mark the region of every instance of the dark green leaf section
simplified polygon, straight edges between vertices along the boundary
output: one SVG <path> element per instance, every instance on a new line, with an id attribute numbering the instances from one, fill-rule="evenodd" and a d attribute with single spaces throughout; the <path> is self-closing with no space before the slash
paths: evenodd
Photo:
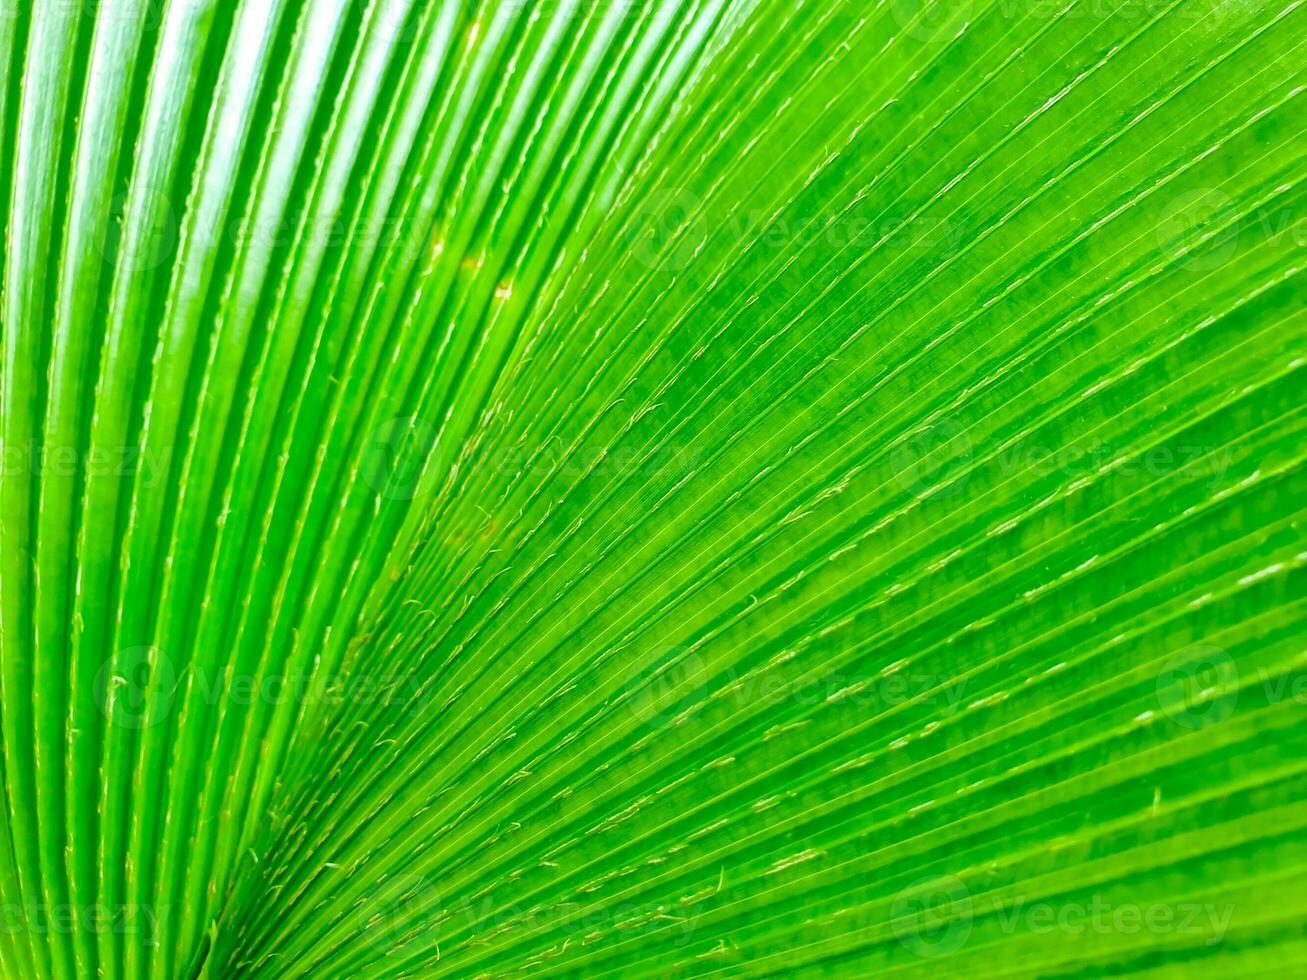
<path id="1" fill-rule="evenodd" d="M 909 975 L 1287 975 L 1307 962 L 1303 629 L 1307 614 L 1303 82 L 1307 12 L 1300 2 L 553 0 L 476 4 L 410 0 L 0 0 L 0 449 L 0 912 L 0 972 L 11 978 Z"/>

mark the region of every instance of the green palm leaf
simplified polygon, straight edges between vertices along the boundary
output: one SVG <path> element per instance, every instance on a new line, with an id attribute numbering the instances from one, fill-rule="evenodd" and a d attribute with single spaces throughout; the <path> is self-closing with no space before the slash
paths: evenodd
<path id="1" fill-rule="evenodd" d="M 21 978 L 907 975 L 1289 974 L 1307 958 L 1302 648 L 1304 539 L 1303 79 L 1307 13 L 1301 3 L 672 0 L 421 3 L 414 0 L 5 0 L 0 10 L 0 343 L 0 765 L 0 971 Z"/>

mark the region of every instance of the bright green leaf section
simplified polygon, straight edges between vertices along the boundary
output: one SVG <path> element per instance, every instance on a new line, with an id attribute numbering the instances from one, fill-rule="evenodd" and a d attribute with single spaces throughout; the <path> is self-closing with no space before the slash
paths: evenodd
<path id="1" fill-rule="evenodd" d="M 447 0 L 0 0 L 0 449 L 0 972 L 16 978 L 852 976 L 1289 975 L 1307 965 L 1307 694 L 1302 643 L 1307 610 L 1307 309 L 1303 306 L 1306 8 L 1298 2 L 961 0 L 538 0 L 468 5 Z"/>

